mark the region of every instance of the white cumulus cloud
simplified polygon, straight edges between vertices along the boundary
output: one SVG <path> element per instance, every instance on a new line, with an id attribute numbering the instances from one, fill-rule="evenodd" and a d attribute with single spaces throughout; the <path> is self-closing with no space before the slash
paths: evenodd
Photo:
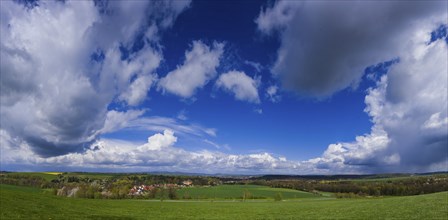
<path id="1" fill-rule="evenodd" d="M 229 72 L 221 74 L 216 82 L 215 86 L 224 90 L 225 91 L 233 94 L 237 100 L 246 101 L 254 103 L 260 103 L 260 100 L 258 92 L 258 87 L 260 83 L 260 78 L 252 78 L 248 76 L 243 72 L 237 71 L 229 71 Z"/>
<path id="2" fill-rule="evenodd" d="M 185 98 L 189 98 L 193 96 L 197 90 L 203 87 L 211 80 L 217 76 L 216 68 L 220 65 L 220 60 L 224 50 L 224 44 L 220 43 L 214 42 L 212 46 L 209 46 L 200 41 L 193 41 L 191 50 L 185 52 L 185 60 L 183 64 L 177 67 L 177 69 L 170 72 L 158 82 L 159 89 L 179 96 Z"/>
<path id="3" fill-rule="evenodd" d="M 301 165 L 298 162 L 290 161 L 283 157 L 277 157 L 265 152 L 253 154 L 228 154 L 217 151 L 210 151 L 206 150 L 196 151 L 188 151 L 174 145 L 178 139 L 171 130 L 166 130 L 161 133 L 155 134 L 149 137 L 147 142 L 142 144 L 118 140 L 106 139 L 97 142 L 91 145 L 86 151 L 76 153 L 74 152 L 63 155 L 44 158 L 33 153 L 26 144 L 18 145 L 16 144 L 12 145 L 6 144 L 14 141 L 9 135 L 2 130 L 0 138 L 4 152 L 7 152 L 6 156 L 2 153 L 1 164 L 13 164 L 17 163 L 26 165 L 53 166 L 57 166 L 61 168 L 73 168 L 82 167 L 85 169 L 91 168 L 107 170 L 135 171 L 140 170 L 159 170 L 163 171 L 170 170 L 193 172 L 200 172 L 215 173 L 220 172 L 245 173 L 280 172 L 282 173 L 293 172 Z"/>
<path id="4" fill-rule="evenodd" d="M 92 1 L 40 1 L 38 5 L 33 7 L 26 7 L 18 1 L 1 1 L 1 49 L 0 114 L 2 129 L 15 138 L 21 139 L 20 143 L 25 144 L 38 154 L 44 156 L 51 156 L 80 151 L 94 141 L 103 128 L 108 113 L 107 106 L 116 101 L 124 101 L 125 105 L 136 105 L 144 100 L 156 76 L 154 72 L 162 60 L 162 55 L 154 36 L 171 25 L 176 17 L 189 5 L 189 1 L 169 1 L 157 2 L 135 1 L 128 2 L 120 1 L 99 2 L 96 4 Z M 152 35 L 155 39 L 137 39 L 138 32 L 147 31 L 151 27 L 155 30 Z M 131 49 L 134 41 L 142 41 L 143 47 L 136 51 Z"/>
<path id="5" fill-rule="evenodd" d="M 390 73 L 381 77 L 374 88 L 370 88 L 365 99 L 366 111 L 372 119 L 373 125 L 371 133 L 362 136 L 358 136 L 354 142 L 333 144 L 329 146 L 322 157 L 311 160 L 320 168 L 343 171 L 350 170 L 377 172 L 421 172 L 445 170 L 448 159 L 448 125 L 447 121 L 448 103 L 448 82 L 446 78 L 448 62 L 448 49 L 445 40 L 439 40 L 428 45 L 429 34 L 410 36 L 416 44 L 410 45 L 412 49 L 408 55 L 400 57 L 400 62 L 391 67 Z M 424 31 L 428 34 L 431 29 Z"/>
<path id="6" fill-rule="evenodd" d="M 152 136 L 148 138 L 148 142 L 138 148 L 140 151 L 157 150 L 161 150 L 166 147 L 170 147 L 177 141 L 177 137 L 174 136 L 174 132 L 170 130 L 164 130 L 164 133 L 162 134 L 159 133 Z"/>

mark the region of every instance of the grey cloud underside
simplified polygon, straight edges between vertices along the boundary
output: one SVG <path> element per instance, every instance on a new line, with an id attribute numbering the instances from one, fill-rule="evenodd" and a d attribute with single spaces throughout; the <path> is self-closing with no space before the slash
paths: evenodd
<path id="1" fill-rule="evenodd" d="M 448 89 L 448 61 L 447 44 L 442 40 L 438 40 L 427 47 L 423 55 L 417 54 L 409 56 L 403 56 L 402 63 L 396 65 L 389 74 L 387 90 L 384 95 L 387 102 L 385 106 L 392 106 L 397 108 L 394 113 L 398 115 L 393 115 L 389 112 L 385 112 L 376 116 L 379 123 L 383 124 L 386 132 L 388 133 L 392 140 L 390 148 L 395 150 L 401 155 L 401 165 L 405 168 L 409 166 L 423 166 L 434 163 L 446 161 L 448 157 Z M 435 120 L 439 125 L 429 128 L 424 125 L 436 115 L 438 116 Z M 401 90 L 395 88 L 407 89 L 405 92 Z"/>
<path id="2" fill-rule="evenodd" d="M 1 107 L 0 111 L 1 127 L 13 137 L 24 141 L 40 156 L 46 157 L 81 151 L 95 140 L 102 131 L 106 118 L 108 104 L 119 101 L 125 105 L 136 105 L 144 100 L 156 77 L 154 72 L 161 62 L 162 57 L 158 44 L 159 33 L 170 26 L 179 13 L 189 6 L 190 1 L 106 1 L 102 2 L 84 1 L 72 1 L 62 2 L 42 1 L 37 6 L 27 8 L 17 2 L 5 1 L 1 3 Z M 135 41 L 140 41 L 142 47 L 133 53 Z M 120 50 L 120 46 L 129 52 L 126 57 Z M 92 53 L 99 58 L 92 60 Z"/>
<path id="3" fill-rule="evenodd" d="M 89 148 L 94 142 L 92 142 L 94 141 L 78 143 L 80 142 L 70 143 L 57 143 L 51 142 L 39 137 L 25 137 L 26 142 L 31 146 L 33 150 L 36 154 L 41 155 L 45 157 L 49 157 L 67 154 L 67 153 L 72 152 L 82 152 Z"/>
<path id="4" fill-rule="evenodd" d="M 281 45 L 273 70 L 282 80 L 284 86 L 303 95 L 315 96 L 320 98 L 330 96 L 335 92 L 342 90 L 350 86 L 357 86 L 367 66 L 396 58 L 406 49 L 408 36 L 419 29 L 420 24 L 446 12 L 446 1 L 432 1 L 428 2 L 418 1 L 368 2 L 362 1 L 338 2 L 314 2 L 278 1 L 273 8 L 269 8 L 262 12 L 257 20 L 258 26 L 261 31 L 270 34 L 276 30 L 280 30 Z"/>

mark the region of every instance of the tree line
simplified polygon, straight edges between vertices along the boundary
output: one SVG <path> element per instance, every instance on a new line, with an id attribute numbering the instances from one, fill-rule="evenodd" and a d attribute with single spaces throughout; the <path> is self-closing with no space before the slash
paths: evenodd
<path id="1" fill-rule="evenodd" d="M 299 190 L 316 193 L 320 191 L 336 193 L 336 196 L 343 197 L 368 196 L 403 196 L 424 194 L 444 191 L 448 191 L 448 175 L 438 175 L 426 176 L 412 177 L 400 179 L 385 179 L 371 180 L 367 179 L 347 180 L 306 180 L 302 179 L 272 180 L 260 180 L 246 181 L 247 184 L 256 184 L 279 188 L 287 188 Z"/>
<path id="2" fill-rule="evenodd" d="M 342 179 L 338 180 L 333 178 L 325 179 L 321 178 L 311 179 L 295 179 L 291 178 L 281 179 L 268 178 L 264 179 L 260 178 L 252 179 L 233 179 L 230 181 L 225 178 L 202 176 L 181 176 L 130 174 L 112 175 L 107 177 L 103 176 L 87 175 L 73 175 L 69 173 L 58 174 L 54 179 L 48 180 L 41 176 L 16 173 L 8 173 L 2 172 L 0 175 L 0 183 L 13 185 L 37 187 L 47 189 L 51 189 L 55 195 L 97 199 L 116 199 L 131 198 L 154 199 L 192 199 L 189 194 L 178 196 L 177 193 L 178 186 L 182 185 L 183 181 L 189 180 L 194 186 L 210 186 L 219 185 L 224 183 L 241 184 L 250 184 L 267 186 L 277 188 L 286 188 L 310 192 L 312 193 L 329 192 L 340 198 L 348 198 L 364 196 L 402 196 L 432 193 L 444 191 L 448 191 L 448 174 L 436 174 L 425 176 L 419 176 L 398 178 L 362 179 Z M 143 193 L 136 194 L 132 194 L 131 188 L 142 185 L 149 186 Z M 245 194 L 242 198 L 251 198 L 250 194 Z"/>

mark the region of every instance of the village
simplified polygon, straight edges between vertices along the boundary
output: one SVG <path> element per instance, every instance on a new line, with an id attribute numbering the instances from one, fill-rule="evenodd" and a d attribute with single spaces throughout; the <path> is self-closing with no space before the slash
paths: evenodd
<path id="1" fill-rule="evenodd" d="M 194 176 L 179 176 L 134 174 L 130 175 L 124 174 L 110 176 L 104 175 L 105 176 L 85 175 L 83 172 L 76 175 L 67 175 L 67 173 L 61 173 L 54 179 L 49 182 L 42 183 L 40 187 L 54 188 L 54 195 L 65 197 L 85 198 L 104 199 L 123 199 L 127 198 L 146 199 L 179 199 L 178 191 L 184 188 L 199 187 L 207 187 L 220 185 L 225 182 L 216 177 Z M 35 182 L 33 179 L 31 182 Z"/>
<path id="2" fill-rule="evenodd" d="M 155 191 L 159 189 L 176 189 L 181 188 L 192 187 L 193 185 L 193 181 L 189 180 L 185 180 L 180 184 L 160 184 L 144 185 L 146 184 L 138 185 L 134 185 L 129 191 L 128 195 L 131 196 L 141 196 Z"/>

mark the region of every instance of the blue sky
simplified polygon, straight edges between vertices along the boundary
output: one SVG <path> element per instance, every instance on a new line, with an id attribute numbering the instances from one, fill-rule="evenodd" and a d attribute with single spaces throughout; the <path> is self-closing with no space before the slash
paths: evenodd
<path id="1" fill-rule="evenodd" d="M 247 1 L 237 6 L 224 2 L 197 1 L 192 3 L 189 9 L 180 15 L 169 31 L 163 34 L 162 42 L 165 61 L 160 68 L 160 76 L 165 74 L 183 62 L 185 50 L 189 48 L 192 41 L 200 39 L 206 42 L 218 41 L 226 43 L 224 62 L 217 68 L 219 73 L 235 69 L 243 71 L 250 76 L 261 76 L 262 84 L 259 89 L 263 101 L 259 104 L 253 104 L 235 101 L 233 97 L 221 91 L 216 91 L 211 83 L 202 88 L 194 97 L 197 101 L 185 101 L 174 95 L 155 93 L 150 93 L 150 100 L 141 105 L 152 109 L 146 115 L 157 115 L 167 117 L 176 117 L 182 110 L 191 122 L 195 122 L 207 127 L 217 128 L 219 135 L 211 140 L 217 143 L 226 144 L 236 153 L 246 153 L 263 150 L 282 155 L 291 155 L 292 159 L 301 160 L 318 156 L 324 151 L 329 144 L 342 141 L 349 141 L 355 136 L 369 132 L 371 125 L 369 118 L 363 111 L 365 107 L 363 101 L 366 88 L 348 89 L 324 100 L 302 97 L 287 93 L 283 94 L 281 102 L 273 103 L 263 96 L 263 91 L 270 85 L 279 83 L 277 79 L 271 75 L 270 69 L 275 60 L 275 55 L 279 44 L 277 38 L 264 36 L 260 33 L 254 20 L 258 15 L 262 6 L 266 7 L 267 3 L 259 1 Z M 178 143 L 188 149 L 215 148 L 209 144 L 201 142 L 186 143 L 181 138 Z M 109 133 L 108 137 L 115 137 L 145 140 L 147 135 L 143 133 L 138 136 L 130 136 Z M 264 67 L 259 71 L 243 61 L 250 61 L 258 63 Z M 261 109 L 263 114 L 256 113 L 253 109 Z"/>
<path id="2" fill-rule="evenodd" d="M 76 170 L 117 172 L 126 171 L 173 171 L 219 173 L 269 173 L 314 174 L 394 172 L 419 172 L 447 170 L 448 117 L 447 106 L 447 59 L 446 2 L 358 2 L 243 1 L 239 2 L 213 1 L 114 1 L 76 2 L 6 1 L 1 4 L 2 17 L 1 120 L 2 170 Z"/>

